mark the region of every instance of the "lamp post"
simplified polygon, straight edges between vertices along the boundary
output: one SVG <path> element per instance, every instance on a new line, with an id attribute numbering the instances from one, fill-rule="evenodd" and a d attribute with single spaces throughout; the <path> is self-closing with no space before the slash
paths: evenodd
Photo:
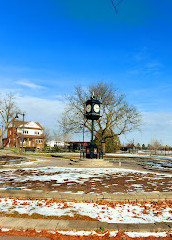
<path id="1" fill-rule="evenodd" d="M 83 124 L 83 150 L 84 148 L 84 140 L 85 128 L 85 121 Z"/>
<path id="2" fill-rule="evenodd" d="M 85 120 L 80 126 L 82 129 L 83 137 L 83 141 L 82 139 L 83 143 L 83 144 L 81 144 L 80 147 L 80 159 L 82 154 L 83 154 L 83 158 L 84 158 L 84 141 L 85 127 L 85 122 L 86 124 Z M 82 145 L 82 153 L 81 150 L 81 145 Z"/>
<path id="3" fill-rule="evenodd" d="M 85 128 L 85 122 L 86 124 L 85 120 L 80 126 L 81 129 L 82 127 L 82 133 L 83 139 L 82 142 L 83 140 L 83 145 L 82 149 L 84 149 L 84 142 Z"/>
<path id="4" fill-rule="evenodd" d="M 25 114 L 23 113 L 16 113 L 16 114 L 15 118 L 19 118 L 18 114 L 19 115 L 22 115 L 23 117 L 22 131 L 22 155 L 23 153 L 23 148 L 24 134 L 24 120 Z"/>
<path id="5" fill-rule="evenodd" d="M 0 126 L 1 128 L 1 149 L 3 149 L 3 126 L 4 128 L 2 121 Z"/>
<path id="6" fill-rule="evenodd" d="M 3 126 L 1 121 L 2 132 L 1 130 L 1 148 L 3 148 L 3 135 L 2 137 L 3 131 Z M 4 112 L 2 109 L 0 109 L 1 117 Z"/>

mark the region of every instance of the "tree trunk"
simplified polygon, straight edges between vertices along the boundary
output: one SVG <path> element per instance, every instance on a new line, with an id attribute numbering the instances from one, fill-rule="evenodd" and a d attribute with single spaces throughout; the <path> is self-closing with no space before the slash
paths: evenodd
<path id="1" fill-rule="evenodd" d="M 105 142 L 102 142 L 102 150 L 103 154 L 105 154 L 106 146 L 105 147 Z"/>

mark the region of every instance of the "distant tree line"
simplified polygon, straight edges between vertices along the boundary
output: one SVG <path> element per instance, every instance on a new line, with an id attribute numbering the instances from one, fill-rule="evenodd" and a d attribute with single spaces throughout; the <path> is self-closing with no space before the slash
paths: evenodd
<path id="1" fill-rule="evenodd" d="M 137 151 L 140 150 L 151 151 L 156 154 L 159 151 L 168 151 L 172 150 L 172 147 L 169 145 L 162 145 L 159 141 L 155 139 L 156 140 L 152 140 L 151 143 L 147 144 L 143 144 L 141 145 L 140 143 L 134 144 L 134 141 L 132 141 L 129 143 L 125 145 L 125 150 L 133 149 Z M 124 146 L 123 147 L 124 149 Z"/>

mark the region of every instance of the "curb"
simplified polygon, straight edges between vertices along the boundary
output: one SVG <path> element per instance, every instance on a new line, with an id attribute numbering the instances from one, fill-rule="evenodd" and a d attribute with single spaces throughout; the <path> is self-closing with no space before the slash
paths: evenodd
<path id="1" fill-rule="evenodd" d="M 131 193 L 127 193 L 105 194 L 81 194 L 60 192 L 46 191 L 39 191 L 33 190 L 29 191 L 25 190 L 0 190 L 0 197 L 8 197 L 29 198 L 38 198 L 42 199 L 46 198 L 59 199 L 66 200 L 87 201 L 97 201 L 101 200 L 112 201 L 125 201 L 129 202 L 136 201 L 157 201 L 172 200 L 172 192 L 149 192 L 139 193 L 135 192 Z"/>
<path id="2" fill-rule="evenodd" d="M 82 230 L 93 231 L 97 230 L 103 227 L 107 230 L 120 231 L 125 231 L 132 232 L 130 231 L 139 232 L 151 232 L 164 231 L 168 231 L 172 230 L 172 222 L 154 223 L 141 223 L 137 224 L 127 223 L 110 223 L 95 221 L 64 220 L 60 220 L 40 219 L 30 219 L 22 218 L 4 217 L 0 217 L 0 224 L 1 228 L 18 229 L 22 229 L 27 230 L 25 229 L 47 230 L 53 231 L 58 230 L 74 230 L 78 231 Z"/>

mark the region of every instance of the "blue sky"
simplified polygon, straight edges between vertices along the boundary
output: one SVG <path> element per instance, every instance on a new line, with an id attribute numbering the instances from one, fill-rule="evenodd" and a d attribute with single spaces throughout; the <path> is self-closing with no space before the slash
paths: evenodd
<path id="1" fill-rule="evenodd" d="M 135 139 L 136 142 L 147 143 L 156 138 L 164 144 L 172 144 L 171 134 L 172 130 L 172 84 L 171 80 L 172 72 L 172 17 L 171 13 L 172 7 L 172 1 L 148 0 L 123 0 L 118 7 L 118 13 L 116 14 L 110 0 L 89 0 L 85 1 L 77 0 L 22 0 L 4 1 L 0 0 L 0 73 L 1 93 L 12 92 L 16 97 L 20 108 L 27 112 L 28 120 L 40 121 L 44 125 L 54 127 L 63 110 L 63 96 L 72 93 L 75 86 L 79 84 L 84 87 L 102 80 L 108 83 L 113 83 L 120 91 L 125 93 L 130 104 L 134 104 L 143 115 L 143 125 L 140 132 L 135 132 L 120 139 L 125 142 Z"/>

